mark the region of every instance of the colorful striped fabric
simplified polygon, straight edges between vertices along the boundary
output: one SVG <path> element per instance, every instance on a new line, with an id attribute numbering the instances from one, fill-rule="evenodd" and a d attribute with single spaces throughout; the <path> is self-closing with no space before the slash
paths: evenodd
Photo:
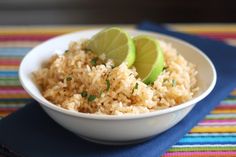
<path id="1" fill-rule="evenodd" d="M 24 26 L 20 27 L 0 27 L 0 118 L 4 117 L 22 107 L 27 103 L 32 100 L 28 94 L 22 89 L 18 79 L 18 67 L 22 58 L 31 48 L 48 39 L 54 36 L 70 32 L 83 30 L 101 26 L 50 26 L 41 27 Z M 196 126 L 187 134 L 168 150 L 163 156 L 164 157 L 220 157 L 236 157 L 236 88 L 227 98 L 221 101 L 221 103 Z M 236 25 L 206 25 L 192 24 L 184 25 L 177 24 L 173 25 L 166 25 L 169 27 L 176 30 L 212 38 L 228 42 L 229 44 L 236 45 Z M 129 25 L 123 27 L 134 27 Z"/>

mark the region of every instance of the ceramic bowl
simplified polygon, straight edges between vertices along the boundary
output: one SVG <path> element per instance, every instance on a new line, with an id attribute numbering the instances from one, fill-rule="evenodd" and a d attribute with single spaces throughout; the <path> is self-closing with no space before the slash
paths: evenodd
<path id="1" fill-rule="evenodd" d="M 81 137 L 94 142 L 106 144 L 127 144 L 139 142 L 146 140 L 169 129 L 183 119 L 199 101 L 206 97 L 211 92 L 215 85 L 216 81 L 216 72 L 214 66 L 210 60 L 202 51 L 190 44 L 182 40 L 169 36 L 157 33 L 150 32 L 131 29 L 126 30 L 133 36 L 144 34 L 149 35 L 165 41 L 171 43 L 174 48 L 189 61 L 197 65 L 198 75 L 197 74 L 198 85 L 200 89 L 198 93 L 194 97 L 194 98 L 180 105 L 166 109 L 137 115 L 121 115 L 123 116 L 100 115 L 81 113 L 64 109 L 53 104 L 45 99 L 40 92 L 36 85 L 33 81 L 31 76 L 33 72 L 41 68 L 42 63 L 50 58 L 54 53 L 62 53 L 67 49 L 70 42 L 86 38 L 89 38 L 99 31 L 100 29 L 95 30 L 81 31 L 56 37 L 45 42 L 32 49 L 24 58 L 20 66 L 19 73 L 21 83 L 25 90 L 37 101 L 50 117 L 62 126 Z"/>

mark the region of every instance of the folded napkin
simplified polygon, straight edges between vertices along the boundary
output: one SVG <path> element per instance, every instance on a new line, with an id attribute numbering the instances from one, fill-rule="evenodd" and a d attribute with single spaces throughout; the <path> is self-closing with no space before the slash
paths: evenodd
<path id="1" fill-rule="evenodd" d="M 168 148 L 174 144 L 196 124 L 200 120 L 220 102 L 236 85 L 236 66 L 235 62 L 236 58 L 236 48 L 225 44 L 221 42 L 185 34 L 170 31 L 162 27 L 152 23 L 145 22 L 139 25 L 137 29 L 141 29 L 153 31 L 177 37 L 187 41 L 196 46 L 208 55 L 215 65 L 218 75 L 216 86 L 209 96 L 197 104 L 189 114 L 179 123 L 167 131 L 146 142 L 134 145 L 120 146 L 110 146 L 100 145 L 88 142 L 78 137 L 60 126 L 47 116 L 42 110 L 36 102 L 32 102 L 13 114 L 0 121 L 0 144 L 1 146 L 0 153 L 8 154 L 10 156 L 41 157 L 76 157 L 80 156 L 93 157 L 123 157 L 127 156 L 152 157 L 156 157 L 162 155 Z"/>

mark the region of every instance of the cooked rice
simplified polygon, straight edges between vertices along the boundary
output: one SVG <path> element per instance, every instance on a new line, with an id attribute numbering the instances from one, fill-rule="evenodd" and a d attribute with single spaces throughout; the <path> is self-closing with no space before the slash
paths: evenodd
<path id="1" fill-rule="evenodd" d="M 44 97 L 56 105 L 64 108 L 70 110 L 87 113 L 112 115 L 137 114 L 149 112 L 167 108 L 178 105 L 191 99 L 198 89 L 196 76 L 197 74 L 196 66 L 184 59 L 170 44 L 160 41 L 160 45 L 164 52 L 165 64 L 165 70 L 161 73 L 153 84 L 149 85 L 144 84 L 138 77 L 138 75 L 134 67 L 129 69 L 125 63 L 123 63 L 115 68 L 111 60 L 104 62 L 93 53 L 85 48 L 84 42 L 72 42 L 69 46 L 69 50 L 62 55 L 55 55 L 39 70 L 32 75 L 36 83 L 39 87 Z"/>

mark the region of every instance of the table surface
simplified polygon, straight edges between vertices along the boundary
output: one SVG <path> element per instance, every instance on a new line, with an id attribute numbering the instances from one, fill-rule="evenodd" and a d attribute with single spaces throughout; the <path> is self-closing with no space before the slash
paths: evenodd
<path id="1" fill-rule="evenodd" d="M 0 26 L 0 117 L 2 118 L 8 115 L 22 107 L 28 102 L 32 100 L 28 94 L 24 91 L 19 82 L 18 77 L 18 67 L 22 58 L 31 48 L 48 39 L 61 34 L 93 28 L 104 27 L 104 25 L 75 25 L 71 26 Z M 168 150 L 162 157 L 189 157 L 187 156 L 195 157 L 211 157 L 216 156 L 223 157 L 227 156 L 231 157 L 236 156 L 236 90 L 230 92 L 228 97 L 221 101 L 217 107 L 213 110 L 187 134 Z M 166 26 L 174 30 L 198 35 L 223 41 L 236 46 L 236 24 L 167 24 Z M 121 27 L 125 27 L 134 28 L 134 25 L 121 25 Z"/>

